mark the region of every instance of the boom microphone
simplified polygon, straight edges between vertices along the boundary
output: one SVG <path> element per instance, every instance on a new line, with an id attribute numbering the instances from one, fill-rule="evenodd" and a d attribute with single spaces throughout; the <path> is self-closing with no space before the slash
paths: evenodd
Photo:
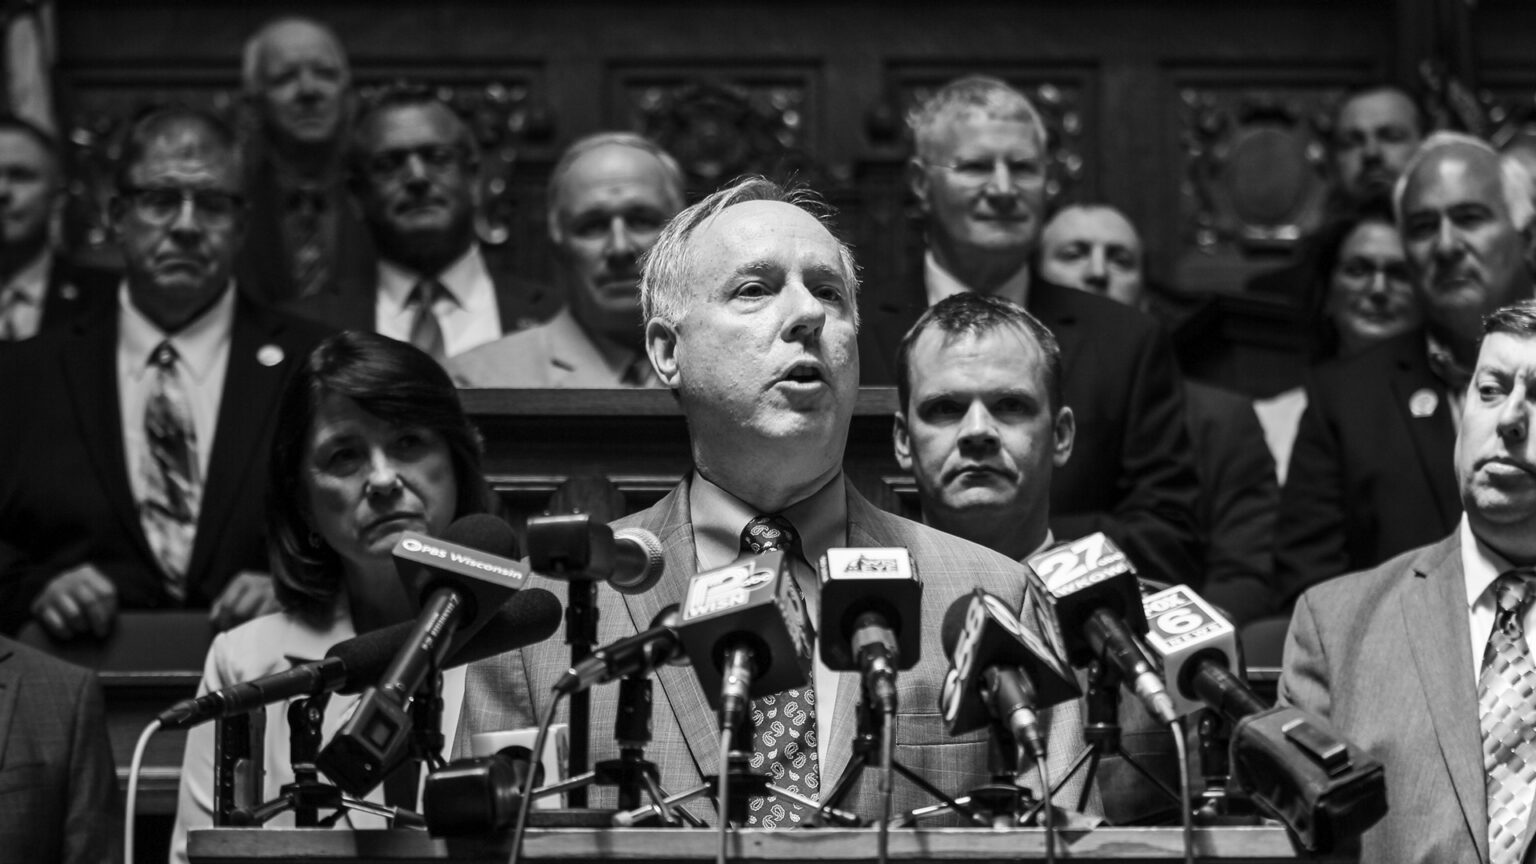
<path id="1" fill-rule="evenodd" d="M 163 729 L 188 728 L 209 720 L 250 711 L 278 701 L 328 692 L 355 693 L 377 681 L 398 653 L 413 627 L 413 622 L 401 622 L 332 645 L 325 658 L 176 703 L 158 716 Z M 445 666 L 451 668 L 539 642 L 550 637 L 560 623 L 561 605 L 554 595 L 544 589 L 534 588 L 520 592 L 494 614 L 489 625 L 450 657 Z"/>
<path id="2" fill-rule="evenodd" d="M 994 721 L 1003 724 L 1034 759 L 1044 755 L 1044 741 L 1035 715 L 1039 709 L 1075 699 L 1082 693 L 1069 667 L 1040 636 L 1025 628 L 999 599 L 980 588 L 956 600 L 946 612 L 941 631 L 941 643 L 951 663 L 941 693 L 941 711 L 950 735 L 959 735 L 983 727 Z"/>
<path id="3" fill-rule="evenodd" d="M 1096 660 L 1112 664 L 1154 717 L 1166 725 L 1179 717 L 1165 686 L 1135 640 L 1135 634 L 1146 633 L 1147 626 L 1134 569 L 1121 551 L 1101 531 L 1031 556 L 1026 563 L 1039 575 L 1055 598 L 1061 629 L 1067 640 L 1069 660 L 1078 667 Z"/>
<path id="4" fill-rule="evenodd" d="M 896 672 L 912 668 L 920 659 L 920 629 L 918 625 L 923 589 L 908 549 L 898 548 L 836 548 L 827 550 L 819 562 L 821 610 L 819 643 L 822 661 L 832 671 L 861 671 L 865 688 L 883 712 L 894 714 L 897 708 Z"/>
<path id="5" fill-rule="evenodd" d="M 678 634 L 705 693 L 718 712 L 721 728 L 736 730 L 747 715 L 751 700 L 805 685 L 810 672 L 815 631 L 807 616 L 801 596 L 790 573 L 788 556 L 781 550 L 740 557 L 730 565 L 694 575 L 686 591 Z"/>
<path id="6" fill-rule="evenodd" d="M 592 654 L 566 672 L 553 688 L 557 693 L 568 694 L 587 689 L 595 685 L 608 683 L 625 675 L 647 673 L 663 665 L 686 665 L 687 659 L 677 629 L 680 619 L 678 608 L 674 603 L 662 609 L 646 631 L 619 640 L 594 650 Z"/>

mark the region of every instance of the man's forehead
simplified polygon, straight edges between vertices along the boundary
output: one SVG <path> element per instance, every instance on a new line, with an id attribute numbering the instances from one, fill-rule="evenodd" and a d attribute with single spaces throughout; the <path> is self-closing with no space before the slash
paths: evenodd
<path id="1" fill-rule="evenodd" d="M 264 73 L 270 73 L 274 65 L 278 67 L 305 60 L 323 60 L 341 66 L 343 53 L 340 44 L 329 32 L 309 22 L 293 21 L 278 25 L 268 32 L 262 42 L 261 48 L 262 68 Z"/>
<path id="2" fill-rule="evenodd" d="M 1089 242 L 1118 244 L 1139 251 L 1141 244 L 1135 228 L 1119 213 L 1112 208 L 1102 207 L 1069 207 L 1060 212 L 1046 226 L 1042 234 L 1042 245 L 1047 247 L 1075 242 Z"/>
<path id="3" fill-rule="evenodd" d="M 174 124 L 155 131 L 145 143 L 141 157 L 132 169 L 141 181 L 147 177 L 178 177 L 184 179 L 207 178 L 231 183 L 239 179 L 234 176 L 235 156 L 230 149 L 212 140 L 208 132 L 196 124 Z"/>
<path id="4" fill-rule="evenodd" d="M 941 116 L 939 142 L 955 150 L 1017 148 L 1034 148 L 1038 139 L 1038 131 L 1032 122 L 1012 113 L 965 105 Z"/>
<path id="5" fill-rule="evenodd" d="M 1476 365 L 1476 372 L 1522 373 L 1528 376 L 1536 375 L 1536 337 L 1504 332 L 1496 332 L 1486 335 L 1480 349 Z"/>
<path id="6" fill-rule="evenodd" d="M 1413 172 L 1404 191 L 1405 209 L 1412 209 L 1412 205 L 1425 201 L 1435 202 L 1449 195 L 1458 201 L 1475 200 L 1501 209 L 1503 204 L 1498 161 L 1496 155 L 1465 144 L 1451 142 L 1426 155 Z"/>
<path id="7" fill-rule="evenodd" d="M 787 202 L 756 200 L 731 205 L 714 215 L 700 227 L 696 241 L 701 256 L 717 257 L 730 266 L 746 265 L 765 255 L 795 253 L 802 258 L 807 252 L 814 258 L 822 257 L 821 252 L 829 253 L 831 263 L 840 266 L 836 240 L 819 220 L 803 209 Z M 806 263 L 785 261 L 780 263 Z"/>
<path id="8" fill-rule="evenodd" d="M 1032 335 L 1019 325 L 1004 322 L 983 330 L 969 329 L 951 331 L 929 326 L 919 334 L 912 350 L 911 376 L 914 390 L 923 390 L 929 384 L 953 390 L 957 379 L 970 383 L 978 383 L 974 374 L 977 369 L 998 372 L 1000 378 L 1011 381 L 1010 389 L 1017 390 L 1029 385 L 1037 387 L 1043 384 L 1045 369 L 1044 351 Z"/>
<path id="9" fill-rule="evenodd" d="M 573 206 L 580 203 L 579 199 L 612 197 L 640 192 L 665 200 L 670 198 L 666 174 L 660 161 L 653 155 L 633 147 L 615 144 L 601 146 L 579 156 L 570 166 L 560 183 L 560 194 L 563 201 Z"/>
<path id="10" fill-rule="evenodd" d="M 369 122 L 367 140 L 372 150 L 434 144 L 450 144 L 457 141 L 459 123 L 448 107 L 435 102 L 416 103 L 388 107 L 373 115 Z"/>
<path id="11" fill-rule="evenodd" d="M 1416 126 L 1416 112 L 1412 103 L 1405 95 L 1393 90 L 1378 90 L 1360 94 L 1341 105 L 1338 122 L 1342 128 L 1367 128 L 1389 123 Z"/>
<path id="12" fill-rule="evenodd" d="M 29 164 L 41 166 L 52 162 L 49 152 L 32 134 L 16 129 L 0 129 L 0 160 L 10 164 Z"/>

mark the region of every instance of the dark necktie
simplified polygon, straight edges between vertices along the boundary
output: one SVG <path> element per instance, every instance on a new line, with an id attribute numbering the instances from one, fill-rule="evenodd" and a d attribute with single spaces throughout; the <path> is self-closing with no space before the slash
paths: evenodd
<path id="1" fill-rule="evenodd" d="M 144 419 L 149 458 L 141 461 L 141 475 L 145 496 L 140 505 L 140 514 L 146 537 L 163 573 L 167 593 L 178 602 L 184 601 L 186 572 L 193 544 L 200 497 L 200 483 L 196 435 L 187 394 L 177 368 L 178 354 L 168 340 L 155 347 L 150 359 L 152 380 L 146 405 Z"/>
<path id="2" fill-rule="evenodd" d="M 1479 682 L 1479 703 L 1486 775 L 1490 861 L 1496 864 L 1520 861 L 1520 844 L 1530 817 L 1532 792 L 1536 787 L 1536 669 L 1523 629 L 1523 616 L 1536 594 L 1530 590 L 1530 582 L 1536 575 L 1525 570 L 1502 574 L 1493 585 L 1497 615 L 1483 658 Z"/>
<path id="3" fill-rule="evenodd" d="M 296 297 L 307 297 L 320 292 L 328 280 L 330 270 L 324 235 L 324 218 L 328 205 L 324 192 L 319 189 L 303 187 L 294 190 L 290 196 L 288 212 L 289 269 Z"/>
<path id="4" fill-rule="evenodd" d="M 767 774 L 772 784 L 812 799 L 819 798 L 819 767 L 815 694 L 814 685 L 756 699 L 752 702 L 753 752 L 750 764 L 753 771 Z M 800 556 L 800 541 L 792 524 L 781 515 L 753 517 L 741 532 L 741 549 L 747 553 L 782 551 L 791 556 Z M 803 823 L 812 813 L 796 803 L 770 797 L 752 799 L 747 821 L 749 827 L 789 827 Z"/>
<path id="5" fill-rule="evenodd" d="M 413 289 L 407 300 L 406 307 L 414 309 L 414 316 L 408 340 L 440 363 L 446 362 L 444 338 L 439 322 L 433 310 L 433 305 L 437 299 L 447 293 L 446 288 L 434 280 L 422 280 Z"/>

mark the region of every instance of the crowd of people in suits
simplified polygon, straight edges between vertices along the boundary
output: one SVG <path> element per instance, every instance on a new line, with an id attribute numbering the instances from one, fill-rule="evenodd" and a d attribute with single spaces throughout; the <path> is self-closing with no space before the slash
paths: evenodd
<path id="1" fill-rule="evenodd" d="M 400 85 L 359 106 L 342 43 L 318 22 L 284 17 L 248 42 L 243 73 L 257 133 L 244 141 L 218 116 L 182 105 L 148 109 L 126 128 L 110 212 L 121 272 L 79 269 L 50 242 L 65 171 L 58 142 L 24 119 L 0 117 L 0 626 L 0 632 L 39 631 L 56 640 L 102 638 L 122 610 L 205 609 L 219 635 L 205 663 L 205 691 L 281 669 L 338 641 L 412 616 L 387 555 L 402 530 L 438 533 L 458 515 L 496 510 L 455 387 L 670 388 L 687 420 L 694 470 L 661 502 L 617 524 L 650 529 L 665 546 L 666 578 L 647 594 L 601 594 L 600 642 L 634 634 L 681 594 L 688 575 L 728 564 L 740 553 L 743 527 L 765 517 L 787 522 L 796 581 L 815 619 L 815 563 L 828 547 L 908 547 L 926 582 L 922 640 L 935 642 L 948 602 L 980 586 L 1037 622 L 1050 600 L 1023 560 L 1056 542 L 1103 531 L 1150 582 L 1191 584 L 1241 624 L 1292 615 L 1280 696 L 1329 720 L 1387 765 L 1392 813 L 1364 839 L 1368 860 L 1515 860 L 1528 844 L 1533 781 L 1516 768 L 1523 703 L 1502 694 L 1536 687 L 1522 622 L 1530 607 L 1518 569 L 1536 562 L 1536 461 L 1528 433 L 1536 368 L 1531 179 L 1519 162 L 1468 134 L 1432 131 L 1406 92 L 1373 84 L 1345 95 L 1334 118 L 1332 218 L 1287 268 L 1255 278 L 1244 290 L 1290 298 L 1310 321 L 1306 386 L 1261 402 L 1183 376 L 1157 314 L 1138 229 L 1115 207 L 1091 201 L 1047 209 L 1047 127 L 1027 97 L 1001 80 L 969 75 L 941 87 L 913 113 L 909 189 L 925 222 L 918 280 L 861 291 L 855 257 L 813 194 L 746 177 L 689 205 L 678 161 L 634 132 L 597 132 L 570 143 L 549 177 L 547 224 L 557 285 L 520 279 L 477 235 L 479 146 L 467 123 L 429 89 Z M 0 837 L 33 836 L 72 861 L 103 858 L 112 781 L 96 690 L 28 648 L 0 639 L 0 698 L 46 689 L 0 743 L 0 790 L 17 758 L 69 764 L 21 824 L 0 813 Z M 562 665 L 560 639 L 472 665 L 445 684 L 451 749 L 478 732 L 533 724 Z M 894 460 L 916 480 L 920 522 L 873 507 L 842 473 L 843 450 L 858 386 L 895 386 Z M 709 702 L 688 669 L 662 669 L 651 755 L 667 787 L 691 787 L 715 760 Z M 800 719 L 812 775 L 829 781 L 847 766 L 856 689 L 818 666 Z M 903 762 L 959 788 L 986 782 L 986 735 L 950 739 L 938 721 L 905 715 L 896 745 Z M 184 856 L 186 830 L 210 824 L 211 731 L 189 737 L 172 856 Z M 1134 775 L 1110 767 L 1082 797 L 1084 819 L 1136 823 L 1156 809 Z M 947 662 L 937 646 L 900 679 L 906 705 L 933 702 Z M 1045 711 L 1052 758 L 1070 762 L 1083 743 L 1077 704 Z M 280 713 L 268 728 L 268 786 L 290 777 Z M 797 824 L 809 816 L 793 802 L 767 800 L 764 824 Z M 617 708 L 606 690 L 594 698 L 593 723 L 609 724 Z M 851 808 L 872 804 L 873 781 L 854 787 Z M 331 730 L 350 703 L 338 698 L 326 709 Z M 1126 730 L 1149 727 L 1129 704 Z"/>

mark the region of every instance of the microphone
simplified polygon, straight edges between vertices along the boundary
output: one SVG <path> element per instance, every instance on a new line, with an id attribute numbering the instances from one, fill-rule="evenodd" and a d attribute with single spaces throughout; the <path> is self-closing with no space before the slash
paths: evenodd
<path id="1" fill-rule="evenodd" d="M 646 631 L 619 640 L 594 650 L 592 654 L 566 672 L 553 688 L 557 694 L 566 695 L 588 689 L 595 685 L 608 683 L 625 675 L 647 673 L 663 665 L 686 665 L 688 661 L 678 634 L 680 615 L 676 603 L 662 608 Z"/>
<path id="2" fill-rule="evenodd" d="M 640 594 L 652 588 L 664 573 L 664 558 L 661 543 L 653 532 L 637 527 L 614 530 L 608 525 L 591 522 L 589 514 L 577 514 L 534 516 L 527 521 L 529 565 L 535 572 L 570 581 L 602 581 L 624 594 Z"/>
<path id="3" fill-rule="evenodd" d="M 392 552 L 398 574 L 410 594 L 422 604 L 423 611 L 432 603 L 444 603 L 444 598 L 432 599 L 444 591 L 454 594 L 460 609 L 454 613 L 453 628 L 447 628 L 450 651 L 459 649 L 469 637 L 483 628 L 498 608 L 527 581 L 527 572 L 514 558 L 518 555 L 516 538 L 506 521 L 490 514 L 480 513 L 463 517 L 450 524 L 439 539 L 413 531 L 404 531 Z"/>
<path id="4" fill-rule="evenodd" d="M 808 681 L 815 633 L 789 569 L 789 559 L 782 550 L 744 556 L 729 565 L 694 575 L 687 586 L 678 633 L 707 698 L 719 714 L 720 728 L 735 730 L 746 716 L 752 699 L 802 686 Z"/>
<path id="5" fill-rule="evenodd" d="M 411 564 L 401 572 L 408 585 L 425 594 L 420 611 L 402 647 L 375 686 L 365 691 L 354 713 L 320 753 L 317 763 L 340 788 L 359 796 L 374 788 L 405 754 L 412 723 L 406 708 L 431 671 L 442 668 L 447 657 L 489 622 L 492 612 L 528 578 L 515 563 L 494 553 L 515 551 L 510 526 L 490 514 L 476 514 L 457 520 L 446 529 L 441 540 L 406 531 L 394 549 L 397 559 L 404 557 Z M 482 551 L 476 544 L 491 546 L 496 552 Z"/>
<path id="6" fill-rule="evenodd" d="M 403 645 L 414 624 L 405 621 L 349 639 L 332 646 L 323 659 L 178 702 L 158 715 L 162 729 L 188 728 L 213 719 L 251 711 L 277 701 L 329 692 L 356 693 L 368 686 L 383 673 Z M 562 608 L 553 593 L 534 587 L 517 594 L 491 617 L 491 624 L 451 656 L 445 667 L 454 667 L 546 640 L 559 626 Z"/>
<path id="7" fill-rule="evenodd" d="M 1036 714 L 1039 709 L 1075 699 L 1082 693 L 1069 667 L 1040 636 L 1024 627 L 998 598 L 979 588 L 972 593 L 956 599 L 946 612 L 941 629 L 941 644 L 951 663 L 940 694 L 941 710 L 950 736 L 959 735 L 983 727 L 994 721 L 1006 726 L 1014 738 L 1037 760 L 1046 750 Z"/>
<path id="8" fill-rule="evenodd" d="M 1163 661 L 1164 675 L 1181 714 L 1209 706 L 1234 726 L 1230 755 L 1239 787 L 1266 811 L 1285 824 L 1308 851 L 1330 850 L 1339 837 L 1360 833 L 1378 820 L 1386 811 L 1384 771 L 1379 763 L 1334 732 L 1323 720 L 1291 707 L 1269 707 L 1242 679 L 1234 627 L 1191 589 L 1179 584 L 1145 598 L 1144 606 L 1150 625 L 1145 641 Z"/>
<path id="9" fill-rule="evenodd" d="M 896 548 L 840 548 L 827 550 L 819 562 L 821 608 L 819 645 L 822 661 L 832 671 L 861 671 L 865 689 L 885 713 L 894 714 L 897 709 L 896 672 L 912 668 L 920 659 L 920 612 L 923 587 L 908 549 Z"/>
<path id="10" fill-rule="evenodd" d="M 1041 577 L 1055 600 L 1062 633 L 1066 637 L 1069 661 L 1076 666 L 1085 666 L 1095 660 L 1112 664 L 1154 717 L 1165 725 L 1174 722 L 1178 716 L 1167 690 L 1136 641 L 1135 635 L 1148 631 L 1134 569 L 1121 551 L 1100 531 L 1080 539 L 1059 545 L 1030 557 L 1026 563 Z"/>

